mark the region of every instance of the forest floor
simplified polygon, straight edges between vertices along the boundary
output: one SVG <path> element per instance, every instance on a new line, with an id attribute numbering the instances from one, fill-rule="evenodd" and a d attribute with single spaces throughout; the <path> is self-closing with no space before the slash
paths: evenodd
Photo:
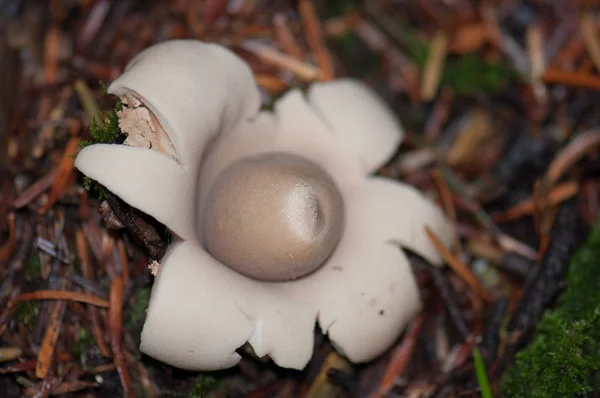
<path id="1" fill-rule="evenodd" d="M 549 397 L 599 393 L 600 358 L 586 357 L 589 329 L 598 323 L 597 294 L 574 298 L 570 284 L 585 293 L 588 266 L 597 250 L 570 260 L 593 226 L 599 207 L 597 148 L 600 144 L 600 19 L 583 1 L 372 0 L 368 1 L 224 1 L 60 0 L 42 1 L 0 0 L 0 395 L 6 398 L 23 396 L 106 397 L 450 397 L 511 395 Z M 84 181 L 72 164 L 80 141 L 90 139 L 90 121 L 115 105 L 103 87 L 121 74 L 128 61 L 149 45 L 173 38 L 194 38 L 226 45 L 250 64 L 267 105 L 291 87 L 306 87 L 313 81 L 349 76 L 363 80 L 390 104 L 402 122 L 407 137 L 397 155 L 378 174 L 409 183 L 437 199 L 460 235 L 452 250 L 440 252 L 448 265 L 440 271 L 411 256 L 425 308 L 389 353 L 366 365 L 350 366 L 318 332 L 315 354 L 305 371 L 289 371 L 245 355 L 235 369 L 210 373 L 184 372 L 142 355 L 137 347 L 153 280 L 148 268 L 148 251 L 128 230 L 109 230 L 98 210 L 101 200 L 84 188 Z M 595 310 L 567 317 L 570 300 L 583 300 Z M 562 351 L 539 345 L 539 329 L 559 339 Z M 554 378 L 554 372 L 569 376 L 552 393 L 538 386 Z M 545 317 L 566 287 L 562 307 Z M 522 368 L 515 368 L 515 358 L 520 355 Z M 600 244 L 593 235 L 589 244 Z M 530 346 L 529 354 L 517 353 Z"/>

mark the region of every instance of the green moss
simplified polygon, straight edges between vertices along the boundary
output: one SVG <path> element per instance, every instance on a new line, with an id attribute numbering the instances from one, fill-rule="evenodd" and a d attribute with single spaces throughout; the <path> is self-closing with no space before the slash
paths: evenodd
<path id="1" fill-rule="evenodd" d="M 381 65 L 382 59 L 381 55 L 374 53 L 359 37 L 352 33 L 348 33 L 328 40 L 329 47 L 339 55 L 344 63 L 347 73 L 352 76 L 358 78 L 363 78 L 370 75 L 380 75 Z"/>
<path id="2" fill-rule="evenodd" d="M 84 175 L 82 182 L 83 187 L 89 192 L 95 194 L 100 200 L 104 200 L 108 198 L 108 190 L 104 186 L 100 184 L 96 181 Z"/>
<path id="3" fill-rule="evenodd" d="M 98 116 L 92 116 L 90 124 L 90 140 L 81 140 L 78 145 L 82 148 L 95 144 L 111 144 L 122 141 L 125 137 L 119 126 L 119 120 L 118 113 L 122 110 L 125 105 L 118 99 L 115 105 L 112 109 L 101 112 Z M 105 187 L 88 177 L 84 177 L 82 181 L 83 187 L 88 191 L 96 195 L 99 199 L 103 200 L 108 197 L 108 192 Z"/>
<path id="4" fill-rule="evenodd" d="M 587 242 L 579 249 L 572 259 L 570 264 L 567 289 L 560 297 L 557 307 L 546 315 L 540 323 L 534 340 L 517 354 L 515 362 L 502 377 L 501 388 L 506 397 L 559 398 L 600 393 L 600 352 L 597 345 L 600 340 L 600 265 L 600 223 L 598 223 Z"/>
<path id="5" fill-rule="evenodd" d="M 129 328 L 136 328 L 140 326 L 143 321 L 145 317 L 146 311 L 150 297 L 151 289 L 150 287 L 145 287 L 137 290 L 135 294 L 133 299 L 133 303 L 129 310 L 126 322 L 126 326 Z"/>
<path id="6" fill-rule="evenodd" d="M 119 99 L 113 109 L 101 112 L 97 117 L 93 116 L 91 118 L 90 133 L 92 139 L 80 141 L 79 146 L 84 147 L 94 144 L 99 143 L 111 144 L 122 138 L 123 134 L 119 126 L 119 119 L 118 114 L 123 108 L 123 104 Z"/>
<path id="7" fill-rule="evenodd" d="M 37 252 L 33 251 L 29 256 L 26 263 L 24 273 L 26 280 L 32 280 L 37 277 L 41 277 L 41 265 L 40 258 Z"/>
<path id="8" fill-rule="evenodd" d="M 189 393 L 187 398 L 208 398 L 210 393 L 218 384 L 218 380 L 214 377 L 207 375 L 201 374 L 197 379 L 195 385 Z"/>
<path id="9" fill-rule="evenodd" d="M 39 313 L 38 301 L 31 300 L 33 301 L 25 301 L 17 303 L 15 309 L 15 315 L 17 320 L 21 323 L 25 325 L 32 325 L 37 317 Z"/>
<path id="10" fill-rule="evenodd" d="M 359 1 L 355 0 L 327 0 L 329 1 L 317 2 L 316 4 L 317 8 L 317 12 L 320 18 L 325 19 L 338 17 L 342 16 L 351 11 L 355 9 L 360 3 Z"/>
<path id="11" fill-rule="evenodd" d="M 480 92 L 484 92 L 492 94 L 499 92 L 507 82 L 518 78 L 518 73 L 513 69 L 498 63 L 487 62 L 481 58 L 481 56 L 475 53 L 467 53 L 459 56 L 449 56 L 446 61 L 440 82 L 440 87 L 450 87 L 457 96 L 471 95 Z M 408 51 L 409 55 L 415 63 L 421 70 L 425 67 L 429 51 L 429 46 L 412 40 Z"/>
<path id="12" fill-rule="evenodd" d="M 79 331 L 79 338 L 74 347 L 74 354 L 78 356 L 88 351 L 89 347 L 95 344 L 95 342 L 92 335 L 88 329 L 80 326 Z"/>

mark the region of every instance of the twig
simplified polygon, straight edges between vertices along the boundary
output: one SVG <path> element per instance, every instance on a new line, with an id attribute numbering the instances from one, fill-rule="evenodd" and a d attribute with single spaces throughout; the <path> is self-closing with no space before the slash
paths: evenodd
<path id="1" fill-rule="evenodd" d="M 323 32 L 318 18 L 314 9 L 314 6 L 311 0 L 300 0 L 298 7 L 299 12 L 304 24 L 307 41 L 315 57 L 315 61 L 321 72 L 320 79 L 325 81 L 332 80 L 335 76 L 335 74 L 332 57 L 324 41 Z"/>
<path id="2" fill-rule="evenodd" d="M 552 302 L 558 294 L 562 290 L 567 271 L 569 260 L 579 244 L 582 224 L 577 209 L 577 202 L 574 198 L 562 204 L 559 209 L 550 234 L 550 243 L 541 261 L 539 272 L 534 275 L 511 318 L 507 326 L 508 338 L 508 344 L 505 349 L 502 357 L 497 360 L 495 366 L 491 369 L 493 378 L 502 374 L 507 365 L 511 362 L 513 356 L 533 330 L 543 315 L 544 311 Z"/>
<path id="3" fill-rule="evenodd" d="M 401 53 L 399 49 L 395 47 L 380 29 L 373 24 L 366 20 L 359 20 L 356 24 L 353 29 L 354 34 L 359 38 L 375 53 L 380 53 L 389 64 L 389 75 L 388 79 L 392 90 L 399 90 L 406 91 L 410 98 L 416 102 L 419 101 L 420 93 L 419 70 L 412 60 L 407 56 Z"/>
<path id="4" fill-rule="evenodd" d="M 443 31 L 438 31 L 433 38 L 423 74 L 421 89 L 421 100 L 426 102 L 432 100 L 435 96 L 437 92 L 441 78 L 447 54 L 449 39 L 447 34 Z"/>
<path id="5" fill-rule="evenodd" d="M 592 129 L 580 134 L 579 134 L 562 149 L 559 152 L 548 167 L 545 175 L 546 183 L 552 185 L 558 181 L 566 172 L 570 168 L 586 154 L 600 147 L 600 129 Z"/>
<path id="6" fill-rule="evenodd" d="M 554 206 L 567 200 L 576 195 L 579 190 L 579 184 L 573 181 L 570 181 L 557 185 L 551 189 L 542 201 L 541 206 Z M 532 198 L 521 201 L 510 208 L 502 212 L 492 214 L 492 219 L 496 222 L 508 222 L 533 213 L 535 209 L 533 196 Z"/>
<path id="7" fill-rule="evenodd" d="M 51 208 L 58 199 L 63 196 L 69 186 L 69 181 L 74 174 L 74 160 L 73 156 L 77 153 L 79 140 L 77 137 L 71 137 L 66 146 L 59 164 L 56 173 L 47 202 L 42 208 L 37 211 L 41 214 L 45 214 L 46 211 Z"/>
<path id="8" fill-rule="evenodd" d="M 78 36 L 77 45 L 79 49 L 84 49 L 93 41 L 102 25 L 113 3 L 107 0 L 102 0 L 95 3 L 86 20 L 85 23 Z"/>
<path id="9" fill-rule="evenodd" d="M 490 2 L 481 2 L 481 15 L 483 20 L 486 33 L 488 36 L 488 40 L 501 50 L 511 61 L 515 69 L 524 75 L 528 75 L 529 64 L 526 53 L 515 40 L 501 29 L 496 14 L 495 6 Z"/>
<path id="10" fill-rule="evenodd" d="M 485 361 L 488 365 L 493 362 L 497 355 L 498 348 L 500 344 L 500 332 L 507 308 L 508 304 L 508 297 L 502 297 L 494 304 L 491 317 L 488 319 L 486 327 L 482 335 L 480 345 Z"/>
<path id="11" fill-rule="evenodd" d="M 69 291 L 57 290 L 41 290 L 32 292 L 23 293 L 13 298 L 7 305 L 8 307 L 12 307 L 19 302 L 34 300 L 70 300 L 88 304 L 103 308 L 109 308 L 109 303 L 105 300 L 101 299 L 89 294 Z"/>
<path id="12" fill-rule="evenodd" d="M 87 115 L 90 118 L 99 116 L 100 112 L 99 108 L 88 85 L 82 80 L 78 79 L 74 84 L 75 91 L 78 96 L 79 100 Z"/>
<path id="13" fill-rule="evenodd" d="M 452 193 L 449 188 L 445 181 L 437 169 L 432 172 L 433 180 L 441 199 L 443 206 L 448 217 L 454 228 L 456 228 L 457 222 L 457 218 L 456 211 L 452 197 Z M 459 258 L 462 253 L 462 249 L 459 235 L 456 233 L 454 241 L 454 252 Z"/>
<path id="14" fill-rule="evenodd" d="M 41 378 L 45 378 L 53 361 L 56 348 L 56 344 L 62 327 L 63 318 L 66 308 L 66 303 L 63 299 L 55 303 L 52 309 L 48 324 L 38 355 L 35 371 L 36 377 Z"/>
<path id="15" fill-rule="evenodd" d="M 89 246 L 94 257 L 96 261 L 100 263 L 102 260 L 102 249 L 101 245 L 102 239 L 102 234 L 98 225 L 92 217 L 82 224 L 82 229 L 86 237 Z"/>
<path id="16" fill-rule="evenodd" d="M 541 317 L 544 309 L 562 288 L 562 284 L 568 265 L 569 258 L 578 245 L 581 225 L 581 221 L 577 211 L 577 202 L 572 199 L 563 204 L 559 210 L 550 235 L 550 244 L 541 262 L 541 270 L 523 297 L 508 326 L 508 331 L 521 335 L 527 332 Z"/>
<path id="17" fill-rule="evenodd" d="M 314 66 L 291 57 L 255 40 L 244 40 L 241 45 L 242 48 L 255 54 L 263 61 L 288 71 L 304 81 L 309 82 L 319 79 L 321 76 L 321 72 L 318 68 Z"/>
<path id="18" fill-rule="evenodd" d="M 277 13 L 273 18 L 273 23 L 275 31 L 275 35 L 280 46 L 284 52 L 291 56 L 299 60 L 303 60 L 304 56 L 303 52 L 300 47 L 300 46 L 291 31 L 287 21 L 287 17 L 282 13 Z"/>
<path id="19" fill-rule="evenodd" d="M 442 129 L 442 126 L 446 123 L 454 97 L 453 92 L 449 89 L 442 89 L 439 98 L 434 107 L 429 118 L 428 119 L 424 129 L 424 133 L 428 141 L 432 142 L 437 139 Z"/>
<path id="20" fill-rule="evenodd" d="M 16 245 L 16 237 L 15 215 L 14 213 L 10 213 L 7 218 L 8 218 L 8 225 L 9 233 L 8 240 L 5 244 L 0 247 L 0 263 L 6 263 L 15 251 Z"/>
<path id="21" fill-rule="evenodd" d="M 570 72 L 552 68 L 547 68 L 542 76 L 542 80 L 547 83 L 560 84 L 574 88 L 582 88 L 592 90 L 600 90 L 600 76 L 592 75 L 576 72 Z"/>
<path id="22" fill-rule="evenodd" d="M 0 350 L 0 362 L 4 362 L 11 361 L 16 359 L 22 355 L 22 351 L 21 348 L 17 347 L 1 347 Z"/>
<path id="23" fill-rule="evenodd" d="M 289 85 L 279 77 L 268 74 L 255 74 L 255 78 L 257 85 L 258 85 L 269 93 L 272 94 L 278 94 L 285 91 L 289 89 Z"/>
<path id="24" fill-rule="evenodd" d="M 66 264 L 70 263 L 70 259 L 66 257 L 57 249 L 55 244 L 39 236 L 35 240 L 35 246 L 43 252 L 56 259 Z"/>
<path id="25" fill-rule="evenodd" d="M 46 190 L 53 185 L 57 171 L 52 171 L 41 178 L 31 185 L 17 197 L 13 203 L 13 205 L 17 210 L 25 206 L 26 206 L 34 200 Z"/>
<path id="26" fill-rule="evenodd" d="M 582 35 L 586 45 L 589 55 L 595 66 L 598 72 L 600 72 L 600 41 L 597 36 L 596 29 L 596 23 L 595 19 L 593 15 L 589 10 L 582 11 L 581 22 L 581 27 Z"/>
<path id="27" fill-rule="evenodd" d="M 473 213 L 480 224 L 490 230 L 501 247 L 508 251 L 513 251 L 531 259 L 537 259 L 537 252 L 528 246 L 505 234 L 497 227 L 490 216 L 483 210 L 479 204 L 471 200 L 466 193 L 466 189 L 462 182 L 456 177 L 452 171 L 445 166 L 440 164 L 439 170 L 451 189 L 460 195 L 459 199 Z"/>
<path id="28" fill-rule="evenodd" d="M 460 309 L 456 299 L 456 294 L 455 290 L 448 279 L 439 268 L 431 267 L 430 272 L 433 278 L 434 283 L 439 293 L 450 316 L 450 320 L 460 335 L 463 341 L 467 341 L 471 333 L 464 316 Z"/>
<path id="29" fill-rule="evenodd" d="M 53 83 L 56 81 L 58 73 L 58 54 L 60 54 L 59 48 L 60 44 L 60 28 L 57 24 L 53 24 L 48 30 L 45 37 L 45 52 L 44 56 L 45 66 L 45 79 L 47 84 Z"/>
<path id="30" fill-rule="evenodd" d="M 487 302 L 491 302 L 491 298 L 489 294 L 469 268 L 451 253 L 441 242 L 437 236 L 429 227 L 425 226 L 424 229 L 430 240 L 438 252 L 455 272 L 477 293 L 480 298 Z"/>
<path id="31" fill-rule="evenodd" d="M 117 245 L 121 267 L 120 272 L 124 288 L 128 286 L 130 279 L 129 261 L 128 261 L 126 249 L 123 241 L 118 239 Z"/>
<path id="32" fill-rule="evenodd" d="M 393 352 L 389 363 L 380 381 L 378 389 L 374 393 L 370 394 L 369 398 L 383 398 L 390 392 L 395 385 L 396 380 L 404 371 L 407 367 L 415 349 L 417 343 L 417 339 L 423 324 L 423 314 L 420 314 L 410 325 L 402 341 Z"/>
<path id="33" fill-rule="evenodd" d="M 529 67 L 530 79 L 533 91 L 538 103 L 544 104 L 547 99 L 547 91 L 541 79 L 541 77 L 545 69 L 545 62 L 542 30 L 540 24 L 532 24 L 527 28 L 526 39 L 530 69 Z M 539 110 L 537 106 L 535 110 Z"/>
<path id="34" fill-rule="evenodd" d="M 50 395 L 57 396 L 78 392 L 88 388 L 97 386 L 98 384 L 94 382 L 81 381 L 77 380 L 78 381 L 66 381 L 61 383 L 54 387 L 50 391 Z M 24 392 L 24 396 L 35 396 L 37 390 L 32 388 L 27 388 Z"/>
<path id="35" fill-rule="evenodd" d="M 118 372 L 124 392 L 124 396 L 134 398 L 135 392 L 131 385 L 131 379 L 124 359 L 123 350 L 121 343 L 122 335 L 122 315 L 123 293 L 123 284 L 121 278 L 113 278 L 111 286 L 109 315 L 110 335 L 111 346 L 113 353 L 114 362 Z"/>
<path id="36" fill-rule="evenodd" d="M 92 279 L 93 275 L 91 268 L 89 249 L 86 242 L 84 233 L 78 228 L 75 235 L 77 251 L 79 257 L 81 270 L 85 278 Z M 91 306 L 88 309 L 88 313 L 90 317 L 91 325 L 91 331 L 95 341 L 99 348 L 101 353 L 105 357 L 111 356 L 104 341 L 104 334 L 101 329 L 98 308 Z"/>

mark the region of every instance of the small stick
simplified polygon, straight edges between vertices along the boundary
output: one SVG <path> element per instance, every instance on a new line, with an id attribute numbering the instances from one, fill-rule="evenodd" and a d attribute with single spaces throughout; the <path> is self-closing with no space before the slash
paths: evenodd
<path id="1" fill-rule="evenodd" d="M 9 234 L 8 241 L 4 245 L 0 247 L 0 263 L 6 263 L 11 256 L 14 252 L 16 245 L 16 239 L 15 234 L 16 230 L 15 219 L 15 214 L 11 213 L 7 216 L 8 220 L 8 224 Z"/>
<path id="2" fill-rule="evenodd" d="M 38 210 L 38 214 L 43 214 L 54 205 L 54 203 L 64 195 L 69 185 L 70 180 L 74 173 L 74 159 L 73 157 L 77 152 L 79 140 L 77 137 L 71 137 L 68 142 L 64 151 L 56 172 L 56 176 L 52 185 L 50 193 L 46 204 L 42 208 Z"/>
<path id="3" fill-rule="evenodd" d="M 82 224 L 82 229 L 86 237 L 88 244 L 95 259 L 99 264 L 102 260 L 102 234 L 100 228 L 93 218 L 89 218 L 87 221 Z"/>
<path id="4" fill-rule="evenodd" d="M 277 94 L 282 92 L 288 89 L 289 85 L 284 81 L 278 77 L 268 74 L 255 74 L 255 79 L 257 84 L 262 88 L 271 94 Z"/>
<path id="5" fill-rule="evenodd" d="M 549 166 L 546 173 L 545 177 L 547 185 L 552 185 L 558 181 L 565 173 L 570 168 L 586 154 L 600 147 L 600 129 L 591 129 L 578 135 L 564 147 L 560 151 L 555 157 Z"/>
<path id="6" fill-rule="evenodd" d="M 443 126 L 448 119 L 451 107 L 454 97 L 453 92 L 449 89 L 441 89 L 440 96 L 433 109 L 424 129 L 424 133 L 428 141 L 433 142 L 437 139 L 441 132 Z"/>
<path id="7" fill-rule="evenodd" d="M 491 302 L 491 298 L 489 294 L 469 268 L 451 253 L 441 242 L 439 238 L 429 227 L 425 226 L 425 231 L 435 248 L 453 270 L 486 302 Z"/>
<path id="8" fill-rule="evenodd" d="M 111 7 L 115 3 L 105 0 L 96 2 L 88 15 L 82 29 L 78 35 L 77 46 L 80 49 L 84 49 L 94 40 L 102 26 L 109 12 Z"/>
<path id="9" fill-rule="evenodd" d="M 562 84 L 570 87 L 591 89 L 592 90 L 600 90 L 600 77 L 593 75 L 575 72 L 568 72 L 552 68 L 547 68 L 542 76 L 542 80 L 547 83 Z"/>
<path id="10" fill-rule="evenodd" d="M 384 398 L 392 390 L 395 385 L 396 379 L 405 371 L 417 345 L 418 337 L 419 334 L 423 325 L 423 314 L 421 313 L 411 324 L 408 329 L 405 336 L 402 341 L 393 352 L 391 359 L 380 381 L 378 390 L 374 393 L 370 395 L 370 398 Z"/>
<path id="11" fill-rule="evenodd" d="M 335 78 L 335 74 L 332 57 L 325 43 L 323 36 L 323 31 L 318 19 L 312 0 L 300 0 L 298 7 L 299 12 L 304 24 L 307 41 L 315 57 L 317 65 L 321 71 L 321 80 L 328 81 Z"/>
<path id="12" fill-rule="evenodd" d="M 432 172 L 433 180 L 439 194 L 447 216 L 455 229 L 457 224 L 457 219 L 456 210 L 454 205 L 453 196 L 451 191 L 446 182 L 441 175 L 441 173 L 437 169 Z M 455 255 L 460 256 L 462 252 L 459 235 L 455 234 L 454 245 Z"/>
<path id="13" fill-rule="evenodd" d="M 316 67 L 310 64 L 298 60 L 280 52 L 273 48 L 254 40 L 244 40 L 241 45 L 242 48 L 253 53 L 263 61 L 290 72 L 305 82 L 310 82 L 319 79 L 321 75 L 321 71 Z"/>
<path id="14" fill-rule="evenodd" d="M 85 111 L 88 117 L 98 117 L 100 111 L 91 91 L 87 84 L 83 80 L 79 79 L 74 83 L 74 88 L 77 95 L 81 104 Z"/>
<path id="15" fill-rule="evenodd" d="M 586 10 L 581 17 L 581 29 L 584 41 L 588 51 L 589 55 L 595 66 L 598 72 L 600 72 L 600 42 L 597 35 L 596 30 L 596 25 L 594 17 L 592 13 L 588 10 Z"/>
<path id="16" fill-rule="evenodd" d="M 279 44 L 284 52 L 293 57 L 299 60 L 304 60 L 304 55 L 297 41 L 291 31 L 285 14 L 281 13 L 277 13 L 273 18 L 273 23 L 275 31 L 275 35 Z"/>
<path id="17" fill-rule="evenodd" d="M 124 392 L 124 396 L 129 397 L 135 397 L 135 391 L 132 389 L 130 376 L 126 366 L 122 349 L 122 318 L 123 284 L 121 278 L 117 277 L 112 280 L 110 296 L 109 322 L 110 328 L 110 337 L 114 360 Z"/>
<path id="18" fill-rule="evenodd" d="M 54 304 L 49 320 L 48 326 L 44 335 L 38 356 L 35 371 L 36 377 L 41 379 L 46 377 L 53 361 L 59 334 L 61 329 L 64 315 L 66 308 L 66 301 L 60 300 Z"/>
<path id="19" fill-rule="evenodd" d="M 60 39 L 60 27 L 56 24 L 52 24 L 46 33 L 45 42 L 44 67 L 45 65 L 45 83 L 50 84 L 55 83 L 58 75 L 58 62 Z"/>
<path id="20" fill-rule="evenodd" d="M 585 42 L 582 37 L 579 31 L 575 31 L 573 35 L 556 56 L 550 65 L 554 68 L 563 68 L 568 65 L 572 64 L 573 60 L 579 59 L 581 55 L 585 49 Z"/>
<path id="21" fill-rule="evenodd" d="M 52 171 L 41 178 L 35 182 L 26 189 L 14 200 L 13 205 L 17 210 L 25 206 L 26 206 L 34 200 L 46 190 L 53 185 L 56 175 L 56 171 Z"/>
<path id="22" fill-rule="evenodd" d="M 127 287 L 130 281 L 129 276 L 129 263 L 125 246 L 123 241 L 120 238 L 117 242 L 117 246 L 119 254 L 119 257 L 121 265 L 121 277 L 123 284 L 123 286 Z"/>
<path id="23" fill-rule="evenodd" d="M 83 231 L 77 228 L 75 237 L 78 256 L 80 261 L 80 265 L 83 275 L 86 279 L 93 280 L 93 273 L 91 267 L 91 263 L 89 249 Z M 91 306 L 88 309 L 91 325 L 92 326 L 91 331 L 95 341 L 99 348 L 102 356 L 109 357 L 110 353 L 104 341 L 104 334 L 101 329 L 98 308 Z"/>
<path id="24" fill-rule="evenodd" d="M 88 294 L 76 292 L 60 290 L 40 290 L 32 292 L 23 293 L 15 297 L 8 302 L 7 306 L 12 307 L 19 302 L 34 300 L 70 300 L 88 304 L 103 308 L 108 308 L 110 304 L 106 301 L 95 296 Z"/>
<path id="25" fill-rule="evenodd" d="M 578 193 L 579 189 L 579 184 L 574 181 L 569 181 L 556 185 L 542 200 L 542 205 L 545 206 L 549 205 L 554 206 L 563 202 L 569 199 Z M 496 222 L 507 222 L 515 220 L 526 215 L 533 214 L 535 209 L 534 202 L 534 197 L 519 202 L 505 211 L 492 214 L 492 219 Z"/>
<path id="26" fill-rule="evenodd" d="M 17 347 L 0 347 L 0 362 L 5 362 L 12 361 L 16 359 L 22 355 L 22 351 L 21 348 Z"/>
<path id="27" fill-rule="evenodd" d="M 423 78 L 421 88 L 421 101 L 429 101 L 433 99 L 437 92 L 444 67 L 447 54 L 449 39 L 447 34 L 443 31 L 438 31 L 433 38 L 423 74 Z"/>
<path id="28" fill-rule="evenodd" d="M 541 26 L 538 24 L 532 24 L 527 28 L 526 35 L 527 52 L 530 66 L 529 70 L 530 74 L 530 82 L 534 93 L 538 102 L 545 103 L 547 99 L 547 92 L 541 78 L 546 66 L 544 54 L 543 36 Z"/>
<path id="29" fill-rule="evenodd" d="M 88 197 L 87 193 L 84 188 L 78 186 L 77 193 L 79 197 L 79 215 L 81 219 L 86 220 L 88 219 L 90 214 Z"/>

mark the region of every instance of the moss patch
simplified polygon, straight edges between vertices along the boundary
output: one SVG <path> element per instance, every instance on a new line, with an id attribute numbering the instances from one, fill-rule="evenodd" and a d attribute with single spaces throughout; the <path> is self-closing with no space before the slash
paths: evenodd
<path id="1" fill-rule="evenodd" d="M 24 325 L 33 325 L 39 313 L 39 307 L 37 301 L 31 300 L 33 301 L 23 301 L 16 304 L 15 309 L 15 316 L 18 321 Z"/>
<path id="2" fill-rule="evenodd" d="M 130 329 L 135 329 L 140 328 L 144 319 L 145 319 L 146 311 L 150 297 L 151 289 L 150 287 L 145 287 L 137 290 L 134 295 L 133 302 L 127 315 L 126 323 L 126 327 Z"/>
<path id="3" fill-rule="evenodd" d="M 95 144 L 111 144 L 121 142 L 126 138 L 119 126 L 119 120 L 118 113 L 122 110 L 125 105 L 118 99 L 113 109 L 107 110 L 100 113 L 100 115 L 91 117 L 90 132 L 91 140 L 81 140 L 78 145 L 82 148 Z M 88 191 L 96 195 L 99 199 L 103 200 L 108 197 L 108 192 L 106 188 L 87 176 L 82 179 L 82 186 Z"/>
<path id="4" fill-rule="evenodd" d="M 218 380 L 214 377 L 207 375 L 201 374 L 197 379 L 195 385 L 190 392 L 186 398 L 207 398 L 212 390 L 218 385 Z"/>
<path id="5" fill-rule="evenodd" d="M 467 96 L 482 92 L 493 94 L 498 93 L 504 86 L 507 82 L 518 79 L 519 75 L 515 70 L 507 67 L 503 64 L 485 61 L 481 56 L 476 53 L 468 53 L 458 56 L 448 56 L 442 74 L 440 81 L 440 87 L 450 87 L 456 96 Z M 428 45 L 412 40 L 408 40 L 411 44 L 408 53 L 420 70 L 424 69 L 430 49 Z"/>
<path id="6" fill-rule="evenodd" d="M 30 281 L 41 276 L 41 263 L 40 258 L 37 252 L 33 251 L 29 256 L 27 260 L 25 268 L 24 273 L 25 278 Z"/>
<path id="7" fill-rule="evenodd" d="M 79 329 L 79 337 L 74 347 L 74 354 L 79 356 L 88 351 L 90 347 L 94 345 L 95 342 L 91 333 L 87 328 L 81 327 Z"/>
<path id="8" fill-rule="evenodd" d="M 502 377 L 501 388 L 504 395 L 510 397 L 555 398 L 570 397 L 600 393 L 600 351 L 598 347 L 600 334 L 600 221 L 585 244 L 580 247 L 572 259 L 569 270 L 568 287 L 560 297 L 557 307 L 546 315 L 540 323 L 534 340 L 517 354 L 515 362 Z"/>

